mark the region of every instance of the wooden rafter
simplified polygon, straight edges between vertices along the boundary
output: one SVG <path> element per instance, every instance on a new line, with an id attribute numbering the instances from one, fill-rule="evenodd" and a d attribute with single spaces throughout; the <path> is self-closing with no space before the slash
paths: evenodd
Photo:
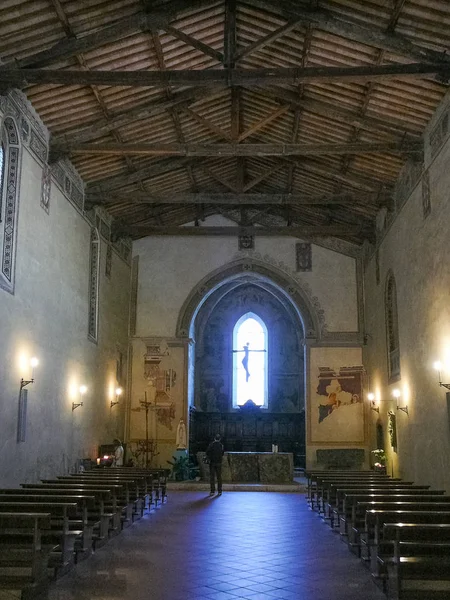
<path id="1" fill-rule="evenodd" d="M 231 141 L 231 135 L 220 127 L 198 114 L 194 111 L 186 106 L 183 106 L 178 109 L 188 115 L 206 128 L 220 137 L 225 139 Z"/>
<path id="2" fill-rule="evenodd" d="M 101 204 L 106 205 L 117 202 L 125 202 L 133 204 L 148 204 L 152 205 L 163 204 L 192 204 L 235 205 L 245 204 L 250 205 L 309 205 L 313 206 L 322 205 L 338 205 L 373 204 L 377 207 L 384 202 L 386 197 L 374 193 L 370 194 L 360 194 L 356 195 L 347 193 L 332 195 L 309 196 L 304 194 L 268 193 L 240 193 L 206 192 L 160 195 L 145 191 L 138 190 L 133 192 L 100 194 L 87 193 L 86 200 L 87 204 Z"/>
<path id="3" fill-rule="evenodd" d="M 160 100 L 130 108 L 124 112 L 111 114 L 109 119 L 99 120 L 79 130 L 75 130 L 57 137 L 53 138 L 56 143 L 69 141 L 75 143 L 80 143 L 87 142 L 98 137 L 103 136 L 116 129 L 127 126 L 141 120 L 147 119 L 183 106 L 188 106 L 200 98 L 204 99 L 208 96 L 204 89 L 199 90 L 194 87 L 172 95 L 170 99 L 166 99 Z"/>
<path id="4" fill-rule="evenodd" d="M 222 64 L 224 58 L 222 53 L 213 49 L 209 46 L 187 34 L 169 25 L 164 27 L 165 31 L 174 37 L 179 39 L 182 41 L 198 50 L 204 54 L 210 56 Z"/>
<path id="5" fill-rule="evenodd" d="M 257 93 L 276 100 L 281 103 L 289 103 L 293 109 L 300 108 L 349 125 L 373 132 L 380 132 L 403 137 L 406 132 L 410 137 L 418 134 L 408 129 L 408 125 L 401 121 L 390 117 L 380 118 L 360 114 L 336 103 L 327 102 L 305 98 L 300 98 L 297 93 L 285 88 L 279 88 L 275 86 L 271 86 L 267 88 L 258 88 Z"/>
<path id="6" fill-rule="evenodd" d="M 300 23 L 301 25 L 301 20 L 297 19 L 293 19 L 284 25 L 278 28 L 274 31 L 248 45 L 237 53 L 234 57 L 235 62 L 243 58 L 254 52 L 255 52 L 277 40 L 284 35 L 289 32 L 296 28 Z"/>
<path id="7" fill-rule="evenodd" d="M 243 234 L 250 235 L 257 235 L 262 237 L 271 236 L 296 237 L 302 237 L 303 234 L 308 235 L 322 236 L 339 235 L 354 235 L 359 233 L 359 229 L 354 226 L 336 225 L 303 226 L 281 227 L 258 227 L 248 226 L 244 227 L 222 226 L 184 226 L 180 227 L 174 226 L 166 226 L 136 225 L 131 227 L 131 231 L 138 231 L 142 228 L 144 235 L 153 236 L 215 236 L 236 237 Z"/>
<path id="8" fill-rule="evenodd" d="M 209 69 L 205 70 L 168 70 L 163 73 L 156 71 L 94 71 L 86 72 L 74 70 L 28 69 L 5 68 L 0 70 L 0 82 L 14 86 L 22 87 L 32 84 L 89 85 L 144 87 L 163 86 L 167 85 L 230 86 L 238 85 L 249 86 L 271 85 L 281 83 L 292 85 L 311 82 L 339 80 L 349 82 L 367 81 L 372 79 L 383 80 L 422 77 L 428 75 L 438 74 L 446 80 L 450 74 L 450 63 L 431 63 L 391 64 L 378 66 L 289 68 L 245 70 L 236 69 L 220 70 Z"/>
<path id="9" fill-rule="evenodd" d="M 415 61 L 438 62 L 450 62 L 450 56 L 443 53 L 416 45 L 407 37 L 397 33 L 393 33 L 376 27 L 367 27 L 358 22 L 347 15 L 341 19 L 334 14 L 323 9 L 311 10 L 303 7 L 295 2 L 291 2 L 288 6 L 285 2 L 265 0 L 247 0 L 250 5 L 270 12 L 287 20 L 300 19 L 305 23 L 310 23 L 313 27 L 334 35 L 403 56 Z"/>
<path id="10" fill-rule="evenodd" d="M 400 142 L 358 142 L 326 144 L 294 144 L 250 143 L 243 144 L 233 143 L 201 144 L 171 143 L 164 144 L 140 143 L 106 143 L 66 144 L 52 145 L 51 150 L 54 155 L 67 153 L 76 154 L 109 155 L 184 156 L 206 156 L 230 157 L 239 156 L 310 156 L 360 154 L 384 154 L 388 153 L 401 154 L 421 154 L 423 150 L 423 141 L 407 140 Z"/>
<path id="11" fill-rule="evenodd" d="M 50 48 L 21 59 L 15 60 L 0 66 L 0 70 L 7 68 L 11 64 L 21 68 L 39 68 L 60 60 L 69 58 L 85 52 L 91 51 L 140 31 L 162 29 L 172 20 L 176 17 L 178 13 L 186 8 L 186 2 L 182 0 L 175 0 L 161 9 L 142 11 L 119 20 L 103 28 L 78 38 L 62 39 Z M 200 5 L 206 4 L 207 0 L 196 0 L 190 4 Z"/>

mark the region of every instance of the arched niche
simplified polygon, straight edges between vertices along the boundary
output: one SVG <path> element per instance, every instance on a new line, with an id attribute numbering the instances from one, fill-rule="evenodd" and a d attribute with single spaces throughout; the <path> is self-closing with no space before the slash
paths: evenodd
<path id="1" fill-rule="evenodd" d="M 321 338 L 322 328 L 318 312 L 305 291 L 298 282 L 280 269 L 255 259 L 244 258 L 230 263 L 212 272 L 197 284 L 189 295 L 181 308 L 177 324 L 176 333 L 179 338 L 188 337 L 195 340 L 194 324 L 197 314 L 211 295 L 215 296 L 216 302 L 233 288 L 249 282 L 253 282 L 274 294 L 288 307 L 295 311 L 303 329 L 304 339 L 313 342 L 318 342 Z M 214 308 L 210 304 L 209 311 Z"/>
<path id="2" fill-rule="evenodd" d="M 177 327 L 177 338 L 189 338 L 194 342 L 189 345 L 188 391 L 189 405 L 194 408 L 190 418 L 192 451 L 201 450 L 213 433 L 220 431 L 226 442 L 227 449 L 250 451 L 270 451 L 272 442 L 277 442 L 283 450 L 305 455 L 305 379 L 307 354 L 304 346 L 321 340 L 323 317 L 299 282 L 281 269 L 248 257 L 233 262 L 209 274 L 191 291 L 180 312 Z M 245 415 L 230 402 L 230 381 L 221 387 L 221 379 L 225 381 L 225 376 L 214 368 L 208 372 L 213 382 L 210 393 L 218 400 L 213 411 L 209 410 L 209 399 L 205 401 L 200 374 L 203 367 L 202 360 L 210 353 L 211 343 L 208 328 L 219 310 L 225 315 L 219 328 L 228 336 L 228 342 L 222 343 L 224 360 L 230 362 L 233 327 L 241 314 L 235 307 L 243 303 L 241 312 L 248 310 L 256 313 L 273 330 L 272 340 L 277 336 L 281 340 L 284 332 L 289 331 L 290 346 L 285 348 L 284 355 L 293 364 L 297 362 L 296 384 L 286 382 L 285 373 L 272 362 L 270 366 L 269 401 L 268 410 L 261 409 L 260 413 Z M 280 358 L 280 343 L 273 345 L 269 334 L 269 342 Z M 274 306 L 278 308 L 271 313 L 269 309 Z M 256 298 L 247 302 L 246 296 Z M 225 371 L 231 373 L 231 364 Z M 234 444 L 242 441 L 242 447 Z M 256 438 L 251 432 L 256 430 Z"/>

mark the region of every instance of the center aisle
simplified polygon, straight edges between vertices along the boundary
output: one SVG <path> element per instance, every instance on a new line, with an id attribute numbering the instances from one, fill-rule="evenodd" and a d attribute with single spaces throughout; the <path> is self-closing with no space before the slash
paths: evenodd
<path id="1" fill-rule="evenodd" d="M 302 493 L 232 492 L 209 498 L 205 492 L 171 492 L 167 503 L 135 523 L 60 580 L 51 586 L 48 600 L 235 600 L 241 598 L 260 600 L 276 599 L 329 600 L 385 600 L 385 596 L 371 580 L 370 573 L 318 516 L 309 510 Z"/>

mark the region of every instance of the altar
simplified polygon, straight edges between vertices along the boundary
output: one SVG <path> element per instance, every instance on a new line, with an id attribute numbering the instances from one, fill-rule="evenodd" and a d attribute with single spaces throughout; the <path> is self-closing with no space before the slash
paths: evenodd
<path id="1" fill-rule="evenodd" d="M 222 478 L 224 482 L 239 483 L 250 483 L 283 484 L 292 483 L 294 474 L 293 453 L 249 452 L 225 452 L 222 461 Z M 205 452 L 198 452 L 197 456 L 200 467 L 200 474 L 203 480 L 209 480 L 209 466 L 203 462 Z"/>

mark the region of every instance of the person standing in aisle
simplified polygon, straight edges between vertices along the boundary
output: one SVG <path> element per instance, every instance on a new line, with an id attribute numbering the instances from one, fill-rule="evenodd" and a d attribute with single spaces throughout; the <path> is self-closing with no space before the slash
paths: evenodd
<path id="1" fill-rule="evenodd" d="M 224 448 L 221 442 L 221 438 L 219 434 L 216 434 L 214 440 L 209 445 L 206 451 L 206 456 L 208 457 L 210 464 L 210 496 L 213 496 L 215 492 L 215 480 L 217 477 L 217 484 L 218 496 L 222 495 L 222 459 L 224 452 Z"/>

